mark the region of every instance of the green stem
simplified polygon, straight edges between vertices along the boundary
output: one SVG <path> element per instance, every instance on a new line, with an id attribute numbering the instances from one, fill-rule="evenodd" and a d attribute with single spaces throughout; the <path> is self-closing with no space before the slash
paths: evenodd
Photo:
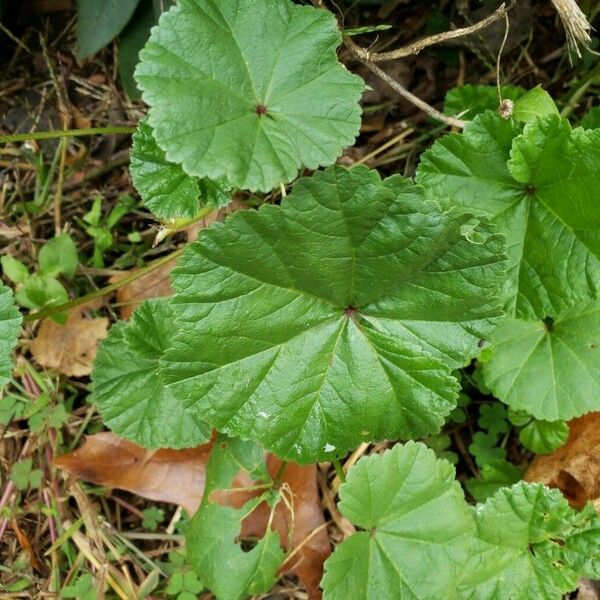
<path id="1" fill-rule="evenodd" d="M 276 490 L 280 486 L 282 481 L 285 470 L 288 466 L 288 462 L 284 460 L 281 464 L 273 481 L 273 486 Z"/>
<path id="2" fill-rule="evenodd" d="M 346 483 L 346 474 L 341 463 L 339 459 L 335 459 L 333 462 L 337 476 L 342 483 Z"/>
<path id="3" fill-rule="evenodd" d="M 80 137 L 97 135 L 124 134 L 131 134 L 135 132 L 135 128 L 124 126 L 113 126 L 111 127 L 103 127 L 66 130 L 46 131 L 14 134 L 4 136 L 0 136 L 0 143 L 24 142 L 30 140 L 42 140 L 69 137 Z"/>
<path id="4" fill-rule="evenodd" d="M 183 252 L 183 248 L 175 251 L 133 272 L 114 283 L 101 289 L 97 290 L 79 298 L 70 301 L 64 304 L 56 306 L 51 306 L 39 311 L 26 315 L 23 320 L 26 323 L 31 322 L 58 314 L 87 303 L 96 298 L 102 297 L 111 293 L 117 290 L 124 285 L 131 283 L 174 259 L 178 258 Z"/>

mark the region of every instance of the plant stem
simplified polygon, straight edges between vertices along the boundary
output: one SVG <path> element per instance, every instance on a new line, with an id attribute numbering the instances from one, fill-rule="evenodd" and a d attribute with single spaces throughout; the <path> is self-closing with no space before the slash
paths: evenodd
<path id="1" fill-rule="evenodd" d="M 89 128 L 66 130 L 46 131 L 14 134 L 4 136 L 0 136 L 0 143 L 22 142 L 30 140 L 42 140 L 69 137 L 80 137 L 97 135 L 122 134 L 132 134 L 136 128 L 124 126 L 113 126 L 111 127 L 105 127 Z"/>
<path id="2" fill-rule="evenodd" d="M 87 303 L 92 300 L 109 294 L 115 291 L 124 285 L 128 284 L 138 279 L 178 257 L 183 253 L 183 247 L 133 272 L 116 282 L 101 289 L 97 290 L 79 298 L 76 298 L 62 305 L 48 307 L 42 310 L 26 315 L 23 319 L 25 323 L 31 322 L 57 314 Z"/>
<path id="3" fill-rule="evenodd" d="M 288 462 L 284 460 L 281 464 L 273 481 L 273 487 L 277 489 L 281 484 L 285 470 L 288 466 Z"/>
<path id="4" fill-rule="evenodd" d="M 342 483 L 346 483 L 346 474 L 341 463 L 339 459 L 336 459 L 332 461 L 335 468 L 336 473 L 339 479 Z"/>

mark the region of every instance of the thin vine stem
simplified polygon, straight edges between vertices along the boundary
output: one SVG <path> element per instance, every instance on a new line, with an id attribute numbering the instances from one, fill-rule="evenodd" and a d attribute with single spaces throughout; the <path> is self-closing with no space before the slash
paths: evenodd
<path id="1" fill-rule="evenodd" d="M 273 486 L 276 490 L 281 484 L 283 479 L 284 473 L 288 465 L 288 461 L 283 461 L 280 466 L 274 479 L 273 480 Z"/>
<path id="2" fill-rule="evenodd" d="M 109 127 L 85 128 L 80 129 L 62 130 L 45 131 L 13 134 L 0 136 L 0 143 L 4 143 L 23 142 L 31 140 L 43 140 L 70 137 L 81 137 L 98 135 L 123 134 L 131 134 L 135 132 L 135 128 L 126 126 L 113 126 Z"/>
<path id="3" fill-rule="evenodd" d="M 339 459 L 334 459 L 333 464 L 335 468 L 336 473 L 341 483 L 345 483 L 346 481 L 346 474 L 341 463 Z"/>
<path id="4" fill-rule="evenodd" d="M 26 323 L 32 322 L 64 312 L 87 303 L 94 299 L 107 295 L 117 290 L 121 287 L 138 279 L 180 256 L 183 252 L 183 247 L 133 272 L 114 283 L 81 297 L 72 300 L 61 305 L 48 307 L 39 311 L 26 315 L 23 320 Z"/>

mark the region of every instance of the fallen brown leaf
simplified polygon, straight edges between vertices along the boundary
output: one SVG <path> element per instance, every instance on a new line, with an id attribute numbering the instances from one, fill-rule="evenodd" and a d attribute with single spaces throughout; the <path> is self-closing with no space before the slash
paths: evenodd
<path id="1" fill-rule="evenodd" d="M 33 356 L 39 365 L 68 376 L 77 377 L 85 376 L 90 374 L 99 341 L 106 336 L 109 322 L 107 318 L 86 318 L 82 312 L 86 305 L 69 310 L 67 322 L 62 326 L 49 319 L 44 319 L 30 348 Z"/>
<path id="2" fill-rule="evenodd" d="M 132 282 L 124 285 L 117 290 L 116 295 L 116 300 L 120 305 L 119 312 L 122 319 L 129 319 L 137 306 L 145 299 L 169 296 L 173 293 L 170 284 L 170 273 L 177 263 L 175 259 L 155 269 L 147 274 Z M 122 275 L 117 275 L 110 278 L 110 283 L 115 283 L 130 273 L 125 273 Z"/>
<path id="3" fill-rule="evenodd" d="M 119 311 L 121 318 L 126 320 L 130 318 L 136 307 L 145 299 L 168 296 L 172 294 L 170 274 L 176 264 L 176 260 L 167 263 L 136 280 L 119 288 L 116 294 L 117 303 L 121 305 Z M 203 219 L 189 226 L 185 231 L 190 242 L 195 240 L 201 231 L 217 220 L 221 221 L 234 210 L 238 210 L 243 207 L 239 201 L 234 200 L 229 206 L 214 212 L 210 214 Z M 112 276 L 109 283 L 115 283 L 130 273 L 126 272 L 121 275 Z"/>
<path id="4" fill-rule="evenodd" d="M 526 473 L 524 479 L 528 481 L 536 481 L 561 490 L 572 506 L 580 508 L 588 501 L 593 501 L 598 509 L 600 506 L 600 413 L 595 412 L 573 420 L 569 422 L 570 433 L 567 443 L 550 455 L 536 456 Z"/>
<path id="5" fill-rule="evenodd" d="M 200 504 L 204 490 L 206 466 L 211 452 L 212 442 L 192 449 L 148 451 L 110 432 L 102 432 L 88 437 L 82 447 L 57 459 L 56 465 L 74 475 L 100 485 L 124 489 L 149 499 L 181 505 L 192 515 Z M 293 553 L 281 571 L 296 574 L 309 592 L 309 598 L 316 600 L 321 596 L 319 585 L 322 575 L 323 563 L 330 553 L 330 544 L 318 492 L 316 465 L 300 466 L 290 462 L 283 473 L 282 486 L 286 486 L 292 500 L 293 512 L 281 501 L 276 508 L 273 519 L 273 528 L 279 533 L 282 545 Z M 265 502 L 243 521 L 241 537 L 264 536 L 269 518 L 270 508 Z M 211 500 L 237 507 L 259 494 L 256 489 L 241 493 L 218 493 L 211 496 Z M 231 484 L 233 488 L 247 487 L 253 484 L 246 472 L 240 472 Z M 272 455 L 267 455 L 267 466 L 274 476 L 282 462 Z"/>
<path id="6" fill-rule="evenodd" d="M 80 478 L 102 485 L 123 489 L 152 500 L 182 505 L 191 515 L 200 504 L 204 488 L 206 463 L 210 454 L 211 443 L 191 449 L 178 450 L 164 449 L 153 451 L 147 450 L 125 439 L 120 438 L 111 432 L 102 432 L 86 438 L 85 444 L 73 452 L 58 457 L 55 462 L 57 466 Z"/>

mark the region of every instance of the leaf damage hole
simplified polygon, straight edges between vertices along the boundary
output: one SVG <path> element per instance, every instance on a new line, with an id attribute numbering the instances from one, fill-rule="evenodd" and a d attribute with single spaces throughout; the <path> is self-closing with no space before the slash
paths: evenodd
<path id="1" fill-rule="evenodd" d="M 554 320 L 553 318 L 548 316 L 543 319 L 542 320 L 542 321 L 547 332 L 552 332 L 554 329 Z"/>
<path id="2" fill-rule="evenodd" d="M 256 114 L 260 117 L 264 115 L 267 115 L 268 111 L 267 107 L 264 104 L 260 103 L 256 105 L 255 110 Z"/>
<path id="3" fill-rule="evenodd" d="M 354 316 L 357 312 L 357 308 L 351 305 L 348 305 L 344 310 L 344 315 L 349 318 L 354 318 Z"/>

